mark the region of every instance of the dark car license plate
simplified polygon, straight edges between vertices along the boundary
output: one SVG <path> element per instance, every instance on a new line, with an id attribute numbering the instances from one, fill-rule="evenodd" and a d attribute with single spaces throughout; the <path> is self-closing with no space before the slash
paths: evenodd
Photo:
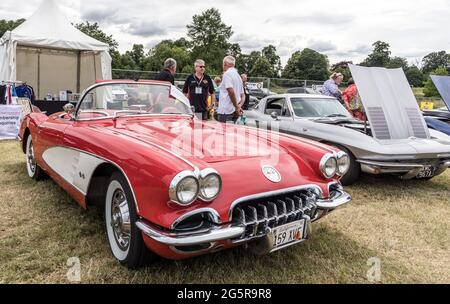
<path id="1" fill-rule="evenodd" d="M 434 175 L 434 167 L 430 166 L 428 167 L 426 167 L 417 174 L 416 178 L 420 179 L 422 178 L 426 178 L 433 177 Z"/>

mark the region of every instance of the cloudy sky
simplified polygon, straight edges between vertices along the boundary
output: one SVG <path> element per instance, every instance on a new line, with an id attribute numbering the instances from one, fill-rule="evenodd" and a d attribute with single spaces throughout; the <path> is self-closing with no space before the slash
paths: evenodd
<path id="1" fill-rule="evenodd" d="M 121 1 L 117 0 L 58 0 L 61 8 L 73 22 L 87 20 L 99 23 L 104 30 L 118 41 L 122 52 L 131 48 L 134 43 L 144 44 L 148 48 L 165 39 L 176 39 L 186 35 L 186 24 L 190 23 L 193 15 L 212 7 L 218 8 L 225 23 L 232 26 L 234 33 L 231 40 L 240 44 L 244 52 L 259 50 L 269 44 L 275 45 L 284 65 L 292 52 L 308 47 L 328 55 L 331 63 L 343 60 L 353 60 L 356 64 L 363 60 L 371 50 L 371 44 L 379 39 L 390 43 L 393 55 L 407 57 L 411 63 L 416 63 L 425 55 L 433 51 L 443 50 L 450 51 L 450 34 L 449 30 L 450 1 L 444 0 L 374 0 L 370 1 L 356 0 L 296 0 L 266 1 L 248 0 L 244 1 L 232 0 L 222 1 L 178 0 L 174 1 L 136 0 Z M 18 5 L 16 0 L 0 0 L 0 19 L 16 19 L 29 17 L 43 0 L 29 0 Z"/>

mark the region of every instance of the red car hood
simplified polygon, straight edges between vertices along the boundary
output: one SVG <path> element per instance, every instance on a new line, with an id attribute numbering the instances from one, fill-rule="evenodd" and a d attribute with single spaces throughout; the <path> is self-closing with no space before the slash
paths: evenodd
<path id="1" fill-rule="evenodd" d="M 279 136 L 276 132 L 267 136 L 265 132 L 233 125 L 227 125 L 215 122 L 205 122 L 188 118 L 175 117 L 155 120 L 134 118 L 132 119 L 118 119 L 115 126 L 109 128 L 122 134 L 136 138 L 145 142 L 150 142 L 155 143 L 195 163 L 199 161 L 212 163 L 252 158 L 256 157 L 264 158 L 282 155 L 287 153 L 286 149 L 280 146 L 278 141 Z"/>

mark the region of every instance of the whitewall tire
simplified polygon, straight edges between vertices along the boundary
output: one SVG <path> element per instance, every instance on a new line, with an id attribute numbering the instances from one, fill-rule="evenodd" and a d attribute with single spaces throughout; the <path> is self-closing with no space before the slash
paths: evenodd
<path id="1" fill-rule="evenodd" d="M 127 181 L 122 174 L 116 172 L 110 178 L 106 193 L 105 202 L 105 220 L 107 236 L 111 251 L 115 258 L 122 264 L 130 268 L 136 268 L 145 264 L 150 256 L 150 253 L 146 247 L 143 240 L 142 234 L 135 224 L 138 219 L 134 199 L 130 188 Z"/>

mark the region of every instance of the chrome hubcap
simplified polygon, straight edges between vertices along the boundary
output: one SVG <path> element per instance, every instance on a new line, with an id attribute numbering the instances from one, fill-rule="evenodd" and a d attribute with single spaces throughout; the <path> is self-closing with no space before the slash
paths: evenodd
<path id="1" fill-rule="evenodd" d="M 32 141 L 29 145 L 27 153 L 27 161 L 29 168 L 32 173 L 34 173 L 36 169 L 36 164 L 34 156 L 34 151 Z"/>
<path id="2" fill-rule="evenodd" d="M 131 227 L 129 210 L 128 205 L 125 194 L 122 189 L 117 189 L 114 193 L 112 198 L 111 219 L 111 224 L 116 242 L 120 249 L 124 251 L 128 249 L 130 241 L 131 235 Z"/>

